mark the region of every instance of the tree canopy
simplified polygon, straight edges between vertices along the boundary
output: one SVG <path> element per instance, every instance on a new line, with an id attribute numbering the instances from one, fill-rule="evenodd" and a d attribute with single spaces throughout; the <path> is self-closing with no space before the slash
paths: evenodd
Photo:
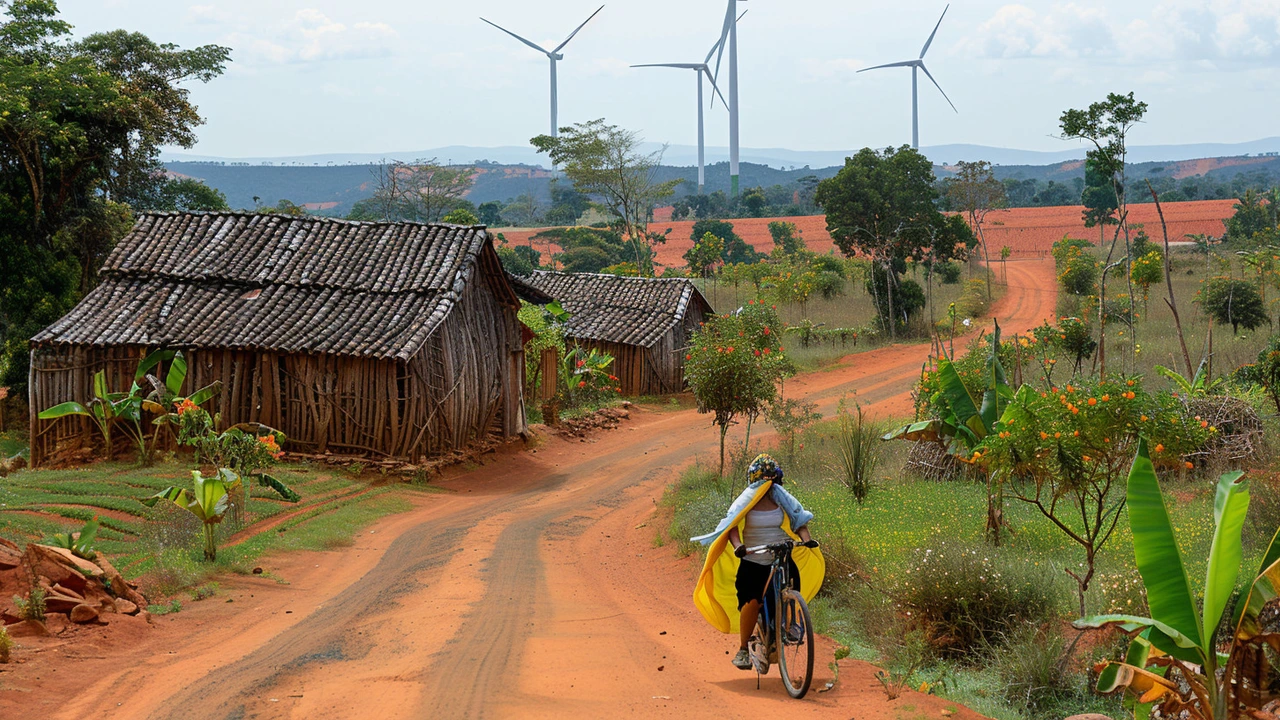
<path id="1" fill-rule="evenodd" d="M 183 83 L 191 81 L 207 82 L 223 72 L 231 50 L 214 44 L 186 50 L 125 30 L 90 34 L 77 41 L 52 0 L 14 0 L 4 4 L 6 18 L 0 25 L 0 276 L 7 279 L 0 291 L 1 382 L 25 387 L 27 338 L 67 311 L 90 285 L 103 258 L 121 232 L 122 208 L 153 206 L 167 191 L 175 204 L 194 189 L 186 186 L 168 189 L 158 158 L 161 146 L 191 147 L 196 141 L 195 128 L 203 122 Z"/>

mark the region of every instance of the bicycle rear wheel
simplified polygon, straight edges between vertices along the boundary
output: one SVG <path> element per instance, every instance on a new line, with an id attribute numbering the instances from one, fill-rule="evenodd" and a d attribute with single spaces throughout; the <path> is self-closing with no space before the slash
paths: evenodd
<path id="1" fill-rule="evenodd" d="M 775 618 L 779 670 L 788 694 L 795 699 L 803 698 L 807 694 L 812 681 L 814 661 L 814 635 L 807 604 L 802 596 L 794 590 L 789 588 L 778 595 L 777 612 Z"/>

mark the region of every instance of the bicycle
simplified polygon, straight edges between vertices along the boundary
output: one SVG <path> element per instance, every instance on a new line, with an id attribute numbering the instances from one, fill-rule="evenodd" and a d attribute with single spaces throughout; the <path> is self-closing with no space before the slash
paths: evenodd
<path id="1" fill-rule="evenodd" d="M 809 612 L 803 596 L 791 587 L 789 564 L 791 550 L 802 543 L 787 541 L 782 543 L 747 548 L 747 553 L 762 554 L 767 552 L 773 554 L 770 576 L 766 585 L 756 628 L 749 642 L 748 651 L 759 682 L 759 676 L 767 674 L 771 664 L 776 660 L 786 690 L 792 698 L 799 699 L 806 695 L 812 682 L 814 659 L 814 635 Z"/>

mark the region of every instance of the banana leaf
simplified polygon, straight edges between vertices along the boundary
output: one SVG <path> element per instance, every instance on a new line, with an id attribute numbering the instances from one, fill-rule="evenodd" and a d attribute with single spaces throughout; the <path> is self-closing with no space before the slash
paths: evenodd
<path id="1" fill-rule="evenodd" d="M 1201 648 L 1197 640 L 1182 633 L 1174 627 L 1152 618 L 1123 614 L 1112 614 L 1085 618 L 1072 623 L 1073 627 L 1080 629 L 1093 629 L 1113 625 L 1127 632 L 1144 630 L 1142 637 L 1163 653 L 1174 657 L 1198 664 L 1204 660 L 1199 653 Z M 1167 641 L 1167 645 L 1160 641 Z"/>
<path id="2" fill-rule="evenodd" d="M 72 401 L 59 404 L 42 411 L 38 414 L 38 418 L 43 420 L 56 419 L 69 416 L 84 416 L 93 417 L 93 413 L 83 405 L 77 402 Z"/>
<path id="3" fill-rule="evenodd" d="M 942 420 L 938 419 L 932 420 L 920 421 L 907 425 L 885 434 L 881 439 L 886 441 L 893 440 L 924 441 L 940 441 L 945 437 L 955 436 L 955 428 Z"/>
<path id="4" fill-rule="evenodd" d="M 201 405 L 221 392 L 222 386 L 220 381 L 216 381 L 207 386 L 198 390 L 187 398 L 189 400 L 197 406 Z"/>
<path id="5" fill-rule="evenodd" d="M 1006 375 L 998 355 L 1000 340 L 1000 327 L 996 321 L 985 372 L 987 383 L 979 413 L 987 434 L 1002 415 L 1001 404 L 1002 399 L 1007 404 L 1014 396 L 1013 391 L 1008 384 Z"/>
<path id="6" fill-rule="evenodd" d="M 1107 694 L 1128 685 L 1126 677 L 1122 675 L 1121 670 L 1122 666 L 1126 665 L 1139 668 L 1145 668 L 1152 649 L 1150 642 L 1140 637 L 1136 637 L 1131 640 L 1123 663 L 1107 662 L 1105 667 L 1098 672 L 1098 679 L 1096 685 L 1097 692 Z"/>
<path id="7" fill-rule="evenodd" d="M 1243 557 L 1241 534 L 1250 499 L 1249 482 L 1239 480 L 1244 474 L 1240 471 L 1224 473 L 1220 478 L 1215 495 L 1215 526 L 1205 581 L 1202 626 L 1210 637 L 1220 622 L 1224 611 L 1235 589 Z M 1212 647 L 1205 647 L 1206 653 L 1211 651 Z"/>
<path id="8" fill-rule="evenodd" d="M 173 355 L 165 381 L 165 387 L 170 396 L 176 396 L 180 394 L 188 374 L 188 366 L 183 353 L 178 352 Z"/>
<path id="9" fill-rule="evenodd" d="M 275 477 L 265 473 L 258 473 L 256 477 L 259 485 L 265 487 L 269 487 L 274 490 L 286 501 L 292 503 L 296 503 L 300 501 L 300 495 L 290 487 Z"/>
<path id="10" fill-rule="evenodd" d="M 1202 621 L 1197 613 L 1195 600 L 1149 453 L 1146 438 L 1139 438 L 1139 446 L 1128 478 L 1127 489 L 1127 503 L 1136 563 L 1147 590 L 1148 604 L 1153 622 L 1147 623 L 1157 630 L 1149 638 L 1155 646 L 1167 653 L 1191 662 L 1204 662 L 1188 656 L 1187 649 L 1196 647 L 1201 655 L 1208 652 Z"/>
<path id="11" fill-rule="evenodd" d="M 986 436 L 988 428 L 984 423 L 977 405 L 968 391 L 951 361 L 943 357 L 938 362 L 939 383 L 940 383 L 939 395 L 946 399 L 956 419 L 955 425 L 967 427 L 979 441 Z"/>

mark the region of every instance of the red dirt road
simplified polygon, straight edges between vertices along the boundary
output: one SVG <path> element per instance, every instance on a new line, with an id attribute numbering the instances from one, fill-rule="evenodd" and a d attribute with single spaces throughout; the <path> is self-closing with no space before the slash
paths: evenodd
<path id="1" fill-rule="evenodd" d="M 887 702 L 870 664 L 844 660 L 836 689 L 797 701 L 787 698 L 775 671 L 761 680 L 731 667 L 728 654 L 737 641 L 712 630 L 693 608 L 690 596 L 697 567 L 691 558 L 677 558 L 671 546 L 655 547 L 657 500 L 680 468 L 715 447 L 708 417 L 689 411 L 637 411 L 622 427 L 585 443 L 550 438 L 533 452 L 506 451 L 475 471 L 459 472 L 439 483 L 450 492 L 416 495 L 414 511 L 386 518 L 359 536 L 351 548 L 268 558 L 263 564 L 272 576 L 227 577 L 218 596 L 156 620 L 156 627 L 131 624 L 70 645 L 48 640 L 0 678 L 0 717 L 99 718 L 594 718 L 598 717 L 719 718 L 747 713 L 868 720 L 926 717 L 980 718 L 952 702 L 913 693 Z M 787 391 L 816 398 L 828 413 L 841 395 L 856 389 L 860 400 L 881 416 L 894 416 L 910 410 L 909 388 L 928 352 L 928 345 L 900 345 L 852 356 L 838 366 L 791 381 Z M 1027 329 L 1054 314 L 1053 267 L 1045 262 L 1009 263 L 1010 289 L 996 310 L 1010 331 Z M 815 691 L 831 679 L 832 642 L 819 639 Z"/>

